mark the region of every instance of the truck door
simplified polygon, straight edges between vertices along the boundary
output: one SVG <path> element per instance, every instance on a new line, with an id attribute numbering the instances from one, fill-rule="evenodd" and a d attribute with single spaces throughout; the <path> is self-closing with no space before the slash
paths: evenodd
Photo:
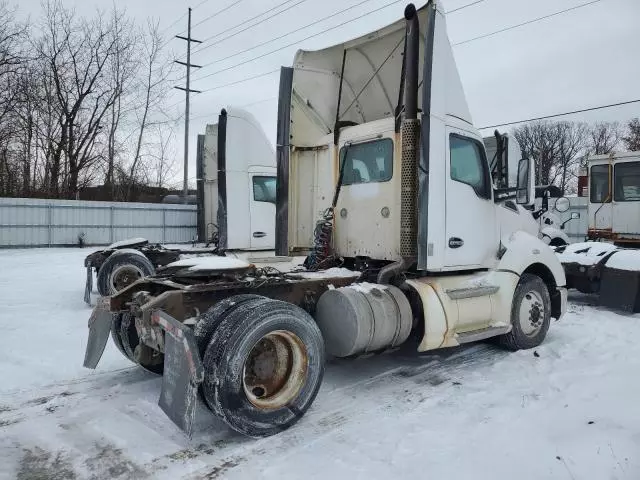
<path id="1" fill-rule="evenodd" d="M 612 229 L 612 201 L 611 182 L 612 184 L 611 173 L 612 167 L 608 164 L 591 165 L 590 172 L 589 203 L 588 207 L 589 225 L 590 229 L 603 230 Z"/>
<path id="2" fill-rule="evenodd" d="M 640 233 L 640 162 L 623 162 L 614 164 L 614 180 L 613 178 L 614 197 L 612 221 L 612 228 L 614 233 L 621 234 L 628 238 L 636 238 Z"/>
<path id="3" fill-rule="evenodd" d="M 480 141 L 463 130 L 447 127 L 446 202 L 443 207 L 446 211 L 446 230 L 444 264 L 445 268 L 458 269 L 488 268 L 495 261 L 498 244 L 495 214 L 495 207 L 492 197 L 492 189 L 489 168 L 483 145 Z"/>
<path id="4" fill-rule="evenodd" d="M 250 241 L 251 249 L 262 250 L 270 250 L 275 248 L 275 214 L 276 192 L 276 177 L 271 173 L 252 173 L 249 175 L 250 185 L 249 191 L 250 193 L 250 232 L 251 236 Z"/>

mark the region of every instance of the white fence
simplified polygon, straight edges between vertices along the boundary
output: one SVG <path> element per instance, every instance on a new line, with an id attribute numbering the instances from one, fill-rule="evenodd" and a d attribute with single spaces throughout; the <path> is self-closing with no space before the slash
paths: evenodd
<path id="1" fill-rule="evenodd" d="M 0 247 L 37 247 L 78 245 L 82 241 L 86 245 L 105 245 L 128 238 L 143 237 L 154 243 L 186 243 L 192 241 L 197 235 L 197 206 L 191 205 L 157 204 L 34 199 L 0 198 Z"/>

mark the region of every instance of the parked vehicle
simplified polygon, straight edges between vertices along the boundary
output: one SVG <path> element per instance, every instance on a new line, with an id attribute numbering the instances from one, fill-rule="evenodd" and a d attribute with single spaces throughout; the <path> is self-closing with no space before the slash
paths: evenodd
<path id="1" fill-rule="evenodd" d="M 562 221 L 555 212 L 563 213 L 569 210 L 571 205 L 569 199 L 561 195 L 558 187 L 551 186 L 535 186 L 535 202 L 531 204 L 517 207 L 523 210 L 529 209 L 536 226 L 531 225 L 527 231 L 531 233 L 536 230 L 538 235 L 544 242 L 552 247 L 556 247 L 569 244 L 570 240 L 564 231 L 565 225 L 574 219 L 579 218 L 579 212 L 573 212 L 568 220 Z M 495 188 L 505 188 L 516 183 L 516 174 L 518 162 L 522 158 L 520 146 L 516 139 L 507 133 L 503 134 L 496 130 L 493 136 L 484 137 L 483 141 L 489 161 Z M 549 208 L 549 199 L 554 197 L 553 208 Z"/>
<path id="2" fill-rule="evenodd" d="M 275 203 L 276 181 L 275 152 L 256 120 L 250 113 L 241 109 L 232 108 L 221 111 L 217 124 L 207 126 L 205 134 L 200 136 L 198 158 L 198 175 L 200 206 L 198 223 L 202 238 L 206 240 L 206 248 L 177 249 L 150 243 L 144 238 L 129 239 L 117 242 L 87 256 L 84 263 L 87 270 L 84 301 L 90 304 L 94 271 L 96 276 L 98 293 L 102 296 L 113 295 L 139 279 L 154 274 L 157 269 L 187 256 L 202 255 L 225 255 L 248 258 L 260 251 L 262 256 L 272 256 L 275 245 Z"/>
<path id="3" fill-rule="evenodd" d="M 640 152 L 630 152 L 596 156 L 588 158 L 588 206 L 589 226 L 587 234 L 588 241 L 557 250 L 566 274 L 568 287 L 576 289 L 584 293 L 598 294 L 600 304 L 612 308 L 640 313 L 640 251 L 636 250 L 640 245 Z"/>
<path id="4" fill-rule="evenodd" d="M 215 257 L 180 260 L 99 303 L 91 316 L 84 366 L 96 368 L 110 333 L 124 354 L 147 369 L 164 373 L 159 405 L 174 422 L 190 434 L 199 390 L 205 404 L 233 429 L 250 436 L 271 436 L 297 423 L 313 402 L 322 382 L 326 354 L 346 358 L 401 346 L 413 334 L 421 352 L 495 337 L 507 350 L 534 348 L 544 340 L 552 318 L 560 319 L 566 310 L 565 277 L 557 257 L 540 239 L 523 229 L 523 215 L 516 205 L 532 204 L 534 196 L 532 160 L 519 160 L 515 185 L 495 189 L 481 135 L 473 125 L 447 35 L 443 8 L 432 0 L 418 11 L 411 3 L 405 8 L 405 19 L 351 41 L 317 51 L 297 51 L 293 66 L 281 69 L 278 117 L 276 221 L 276 254 L 286 257 L 306 256 L 305 267 L 284 272 L 234 259 Z"/>

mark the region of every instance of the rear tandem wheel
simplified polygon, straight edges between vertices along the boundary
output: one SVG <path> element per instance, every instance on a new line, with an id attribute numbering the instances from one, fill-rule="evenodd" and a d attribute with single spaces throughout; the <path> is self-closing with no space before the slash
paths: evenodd
<path id="1" fill-rule="evenodd" d="M 202 394 L 208 406 L 233 429 L 248 436 L 261 437 L 273 435 L 290 427 L 302 417 L 317 395 L 323 377 L 325 356 L 323 339 L 319 329 L 310 315 L 299 307 L 285 302 L 259 297 L 240 302 L 221 319 L 208 344 L 203 360 L 205 374 L 202 386 Z"/>

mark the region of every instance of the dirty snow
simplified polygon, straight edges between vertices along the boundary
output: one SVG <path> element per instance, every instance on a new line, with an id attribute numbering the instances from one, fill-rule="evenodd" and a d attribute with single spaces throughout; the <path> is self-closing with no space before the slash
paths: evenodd
<path id="1" fill-rule="evenodd" d="M 293 428 L 274 437 L 254 441 L 234 433 L 199 405 L 193 440 L 188 440 L 164 415 L 157 405 L 161 379 L 132 366 L 110 343 L 98 369 L 94 372 L 81 368 L 90 309 L 82 303 L 84 276 L 82 261 L 90 249 L 0 250 L 0 380 L 0 479 L 127 479 L 136 478 L 181 479 L 374 479 L 405 478 L 518 480 L 561 479 L 640 479 L 640 383 L 635 380 L 640 370 L 640 315 L 619 314 L 595 307 L 590 296 L 572 296 L 565 319 L 552 325 L 546 342 L 534 350 L 509 353 L 486 343 L 420 355 L 407 348 L 388 354 L 353 360 L 330 360 L 319 396 L 306 416 Z"/>
<path id="2" fill-rule="evenodd" d="M 606 265 L 609 268 L 633 271 L 640 271 L 640 251 L 636 250 L 620 250 L 614 254 L 607 260 Z"/>
<path id="3" fill-rule="evenodd" d="M 292 272 L 289 276 L 297 278 L 313 279 L 334 278 L 356 278 L 360 276 L 360 272 L 356 272 L 345 268 L 334 267 L 326 270 L 316 271 L 312 271 Z"/>
<path id="4" fill-rule="evenodd" d="M 213 256 L 208 256 L 184 258 L 180 260 L 168 264 L 167 267 L 189 267 L 189 270 L 195 271 L 206 270 L 224 270 L 241 269 L 249 267 L 249 263 L 237 258 L 226 257 L 211 255 Z"/>
<path id="5" fill-rule="evenodd" d="M 563 263 L 575 263 L 586 266 L 590 266 L 595 264 L 601 260 L 603 256 L 612 251 L 618 249 L 613 244 L 602 242 L 580 242 L 568 245 L 563 253 L 557 253 L 559 260 Z"/>
<path id="6" fill-rule="evenodd" d="M 134 245 L 142 243 L 148 242 L 148 240 L 144 238 L 140 237 L 136 238 L 127 239 L 115 242 L 106 247 L 106 249 L 111 249 Z"/>

